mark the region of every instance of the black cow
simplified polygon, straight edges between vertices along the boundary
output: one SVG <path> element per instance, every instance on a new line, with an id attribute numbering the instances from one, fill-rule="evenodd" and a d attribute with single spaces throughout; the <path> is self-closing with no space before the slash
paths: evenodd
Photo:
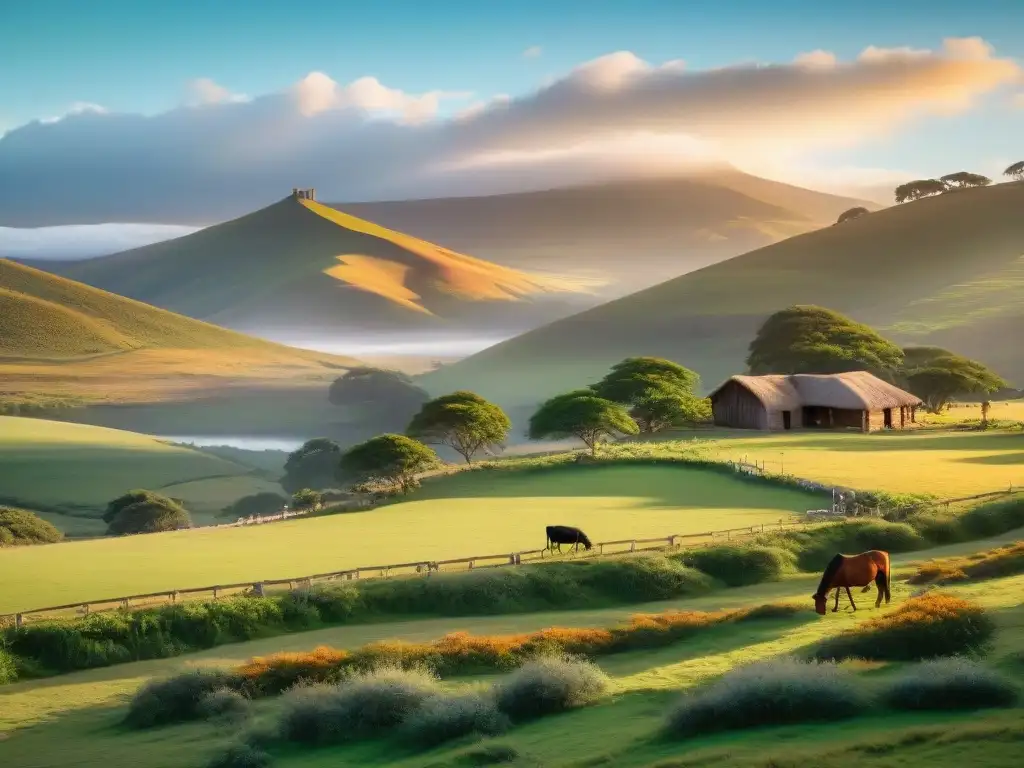
<path id="1" fill-rule="evenodd" d="M 561 544 L 570 544 L 574 545 L 573 551 L 576 552 L 581 544 L 589 551 L 592 547 L 592 543 L 583 531 L 577 528 L 568 526 L 546 526 L 546 548 L 551 549 L 555 548 L 561 553 Z"/>

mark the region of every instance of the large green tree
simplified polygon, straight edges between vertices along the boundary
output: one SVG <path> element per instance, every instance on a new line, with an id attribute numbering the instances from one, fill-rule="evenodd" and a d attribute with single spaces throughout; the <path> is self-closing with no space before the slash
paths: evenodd
<path id="1" fill-rule="evenodd" d="M 342 448 L 335 442 L 327 438 L 314 438 L 304 443 L 301 447 L 289 454 L 285 464 L 285 473 L 281 480 L 282 487 L 290 494 L 305 488 L 322 488 L 331 487 L 336 484 L 336 472 Z"/>
<path id="2" fill-rule="evenodd" d="M 474 455 L 480 451 L 489 452 L 499 451 L 511 428 L 511 421 L 500 407 L 471 392 L 459 391 L 428 401 L 412 419 L 406 431 L 407 435 L 428 444 L 446 445 L 459 453 L 470 464 Z"/>
<path id="3" fill-rule="evenodd" d="M 108 523 L 107 535 L 122 535 L 160 532 L 190 528 L 192 524 L 188 511 L 176 501 L 168 497 L 149 491 L 136 490 L 119 497 L 108 504 L 107 513 L 114 512 Z"/>
<path id="4" fill-rule="evenodd" d="M 973 394 L 989 394 L 1007 386 L 1006 382 L 982 363 L 938 348 L 921 348 L 929 351 L 907 354 L 914 363 L 903 372 L 909 391 L 921 398 L 928 410 L 938 413 L 958 395 Z"/>
<path id="5" fill-rule="evenodd" d="M 651 357 L 635 357 L 626 359 L 615 365 L 603 379 L 590 388 L 597 396 L 627 407 L 642 432 L 654 432 L 679 423 L 705 420 L 709 410 L 706 403 L 693 392 L 699 385 L 699 377 L 695 372 L 666 359 Z"/>
<path id="6" fill-rule="evenodd" d="M 435 452 L 424 444 L 405 435 L 393 434 L 380 435 L 353 447 L 344 453 L 340 460 L 342 470 L 367 480 L 382 480 L 395 485 L 405 492 L 416 485 L 416 475 L 440 465 L 440 461 Z"/>
<path id="7" fill-rule="evenodd" d="M 591 389 L 582 389 L 556 396 L 543 403 L 530 419 L 528 436 L 532 439 L 560 438 L 573 437 L 580 439 L 596 456 L 597 447 L 601 442 L 620 435 L 637 434 L 640 428 L 623 406 L 618 403 L 599 397 Z"/>
<path id="8" fill-rule="evenodd" d="M 903 360 L 903 351 L 868 326 L 854 321 L 839 313 L 822 307 L 797 305 L 775 313 L 766 320 L 749 346 L 747 364 L 752 374 L 787 374 L 806 373 L 827 374 L 861 370 L 867 370 L 883 378 L 892 379 L 901 367 Z"/>

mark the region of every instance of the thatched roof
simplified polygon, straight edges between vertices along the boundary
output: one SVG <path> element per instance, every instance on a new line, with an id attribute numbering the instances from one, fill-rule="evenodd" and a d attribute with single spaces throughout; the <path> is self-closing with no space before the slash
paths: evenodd
<path id="1" fill-rule="evenodd" d="M 827 375 L 799 374 L 794 375 L 734 376 L 711 393 L 712 398 L 730 382 L 736 382 L 748 390 L 769 410 L 793 410 L 802 406 L 830 407 L 839 409 L 876 411 L 904 406 L 921 405 L 921 399 L 864 371 L 853 372 Z"/>

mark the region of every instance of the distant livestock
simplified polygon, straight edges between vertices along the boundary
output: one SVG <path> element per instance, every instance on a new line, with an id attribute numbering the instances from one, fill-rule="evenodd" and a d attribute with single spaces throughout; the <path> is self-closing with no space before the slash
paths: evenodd
<path id="1" fill-rule="evenodd" d="M 592 548 L 592 543 L 583 531 L 577 528 L 568 526 L 546 526 L 546 549 L 554 549 L 561 553 L 561 544 L 569 544 L 573 545 L 573 552 L 577 551 L 581 543 L 587 551 Z"/>
<path id="2" fill-rule="evenodd" d="M 873 581 L 878 589 L 876 609 L 884 599 L 887 605 L 890 600 L 890 559 L 887 551 L 872 550 L 856 555 L 837 554 L 829 563 L 825 570 L 817 591 L 813 596 L 817 613 L 821 615 L 826 615 L 828 594 L 831 589 L 836 588 L 833 612 L 837 612 L 841 588 L 845 589 L 853 610 L 857 610 L 849 587 L 863 587 L 863 592 L 869 591 Z"/>

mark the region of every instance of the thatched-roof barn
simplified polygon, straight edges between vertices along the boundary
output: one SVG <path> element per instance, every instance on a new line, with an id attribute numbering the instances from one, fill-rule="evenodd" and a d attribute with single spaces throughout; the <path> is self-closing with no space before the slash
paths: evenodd
<path id="1" fill-rule="evenodd" d="M 793 375 L 733 376 L 710 394 L 715 425 L 737 428 L 772 430 L 807 428 L 851 428 L 866 432 L 884 429 L 902 429 L 916 422 L 916 408 L 922 403 L 919 398 L 864 371 L 829 375 L 797 374 Z"/>

